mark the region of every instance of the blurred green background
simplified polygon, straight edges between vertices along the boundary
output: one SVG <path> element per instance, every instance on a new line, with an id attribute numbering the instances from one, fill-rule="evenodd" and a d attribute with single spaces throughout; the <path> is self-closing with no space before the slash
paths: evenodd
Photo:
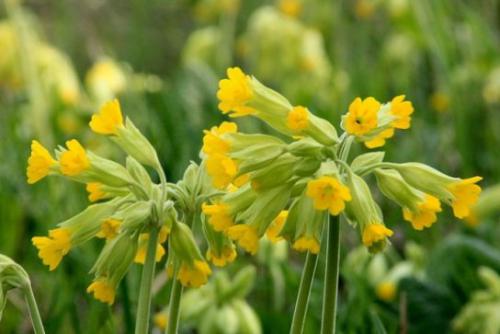
<path id="1" fill-rule="evenodd" d="M 429 0 L 285 0 L 271 1 L 243 0 L 155 0 L 145 1 L 67 0 L 0 1 L 0 153 L 0 252 L 14 258 L 30 272 L 48 333 L 128 333 L 132 332 L 140 268 L 135 266 L 122 285 L 116 305 L 109 309 L 84 293 L 90 279 L 88 272 L 99 251 L 99 242 L 72 251 L 53 274 L 39 260 L 30 240 L 83 209 L 87 204 L 84 188 L 52 177 L 29 187 L 24 176 L 31 139 L 37 139 L 51 150 L 68 139 L 77 138 L 94 151 L 122 162 L 123 158 L 111 144 L 90 133 L 86 123 L 103 102 L 118 96 L 123 108 L 157 148 L 169 180 L 178 180 L 191 159 L 197 161 L 203 130 L 225 119 L 217 109 L 216 89 L 227 67 L 237 65 L 286 96 L 293 104 L 307 105 L 313 112 L 337 124 L 353 98 L 372 96 L 383 102 L 403 93 L 415 106 L 411 129 L 397 134 L 385 147 L 390 161 L 420 161 L 460 177 L 482 175 L 486 197 L 470 220 L 457 222 L 446 210 L 432 229 L 419 232 L 410 229 L 396 206 L 383 205 L 386 224 L 396 231 L 390 251 L 372 258 L 359 249 L 358 235 L 344 228 L 338 333 L 499 333 L 500 280 L 494 273 L 500 271 L 499 189 L 494 187 L 500 180 L 500 0 Z M 242 262 L 257 265 L 257 281 L 247 300 L 258 314 L 263 333 L 287 333 L 303 260 L 302 255 L 268 246 L 254 259 L 241 254 Z M 0 333 L 30 333 L 30 323 L 21 297 L 12 291 L 0 327 Z M 306 332 L 319 332 L 321 269 L 313 290 Z M 244 132 L 272 131 L 259 122 L 245 119 L 238 122 Z M 168 302 L 159 272 L 155 311 L 161 310 Z M 483 291 L 489 302 L 474 303 L 477 292 L 489 286 L 498 288 Z M 195 325 L 183 327 L 184 332 L 205 332 Z M 478 275 L 479 267 L 491 268 L 490 274 Z M 230 275 L 239 268 L 227 268 Z"/>

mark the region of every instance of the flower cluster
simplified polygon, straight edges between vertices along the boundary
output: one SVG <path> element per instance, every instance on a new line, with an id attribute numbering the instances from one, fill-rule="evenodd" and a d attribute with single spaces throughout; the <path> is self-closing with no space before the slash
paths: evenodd
<path id="1" fill-rule="evenodd" d="M 384 248 L 393 231 L 385 225 L 381 209 L 372 196 L 372 192 L 365 179 L 369 174 L 374 174 L 380 191 L 389 199 L 401 206 L 404 218 L 417 230 L 429 227 L 437 221 L 437 213 L 442 211 L 441 202 L 451 206 L 456 217 L 464 218 L 469 215 L 471 206 L 477 201 L 481 188 L 476 184 L 481 178 L 460 179 L 448 176 L 424 164 L 383 162 L 384 152 L 369 152 L 351 159 L 350 150 L 353 141 L 362 142 L 368 148 L 382 147 L 387 139 L 393 137 L 396 129 L 409 129 L 414 108 L 403 94 L 383 105 L 372 97 L 355 99 L 342 119 L 341 127 L 345 132 L 338 137 L 335 127 L 327 121 L 316 116 L 303 106 L 294 106 L 286 98 L 236 67 L 227 69 L 227 78 L 220 80 L 218 94 L 220 111 L 234 118 L 252 116 L 265 122 L 288 139 L 271 135 L 239 133 L 236 123 L 226 122 L 205 132 L 202 151 L 203 163 L 214 187 L 221 190 L 202 206 L 207 222 L 206 226 L 236 242 L 248 252 L 255 254 L 261 238 L 267 235 L 270 240 L 287 239 L 297 251 L 319 252 L 322 230 L 329 215 L 341 216 L 358 227 L 362 243 L 372 252 L 378 252 Z"/>

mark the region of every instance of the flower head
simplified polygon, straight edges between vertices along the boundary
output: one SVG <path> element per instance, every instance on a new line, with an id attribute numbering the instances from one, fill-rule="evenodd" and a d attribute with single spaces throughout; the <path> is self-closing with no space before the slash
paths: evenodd
<path id="1" fill-rule="evenodd" d="M 123 127 L 123 118 L 119 101 L 116 99 L 108 102 L 103 105 L 97 114 L 93 115 L 89 124 L 91 129 L 96 133 L 100 134 L 109 135 L 116 135 L 119 127 Z"/>
<path id="2" fill-rule="evenodd" d="M 470 213 L 470 209 L 477 201 L 481 192 L 481 188 L 476 183 L 483 179 L 477 176 L 466 179 L 463 179 L 457 182 L 451 183 L 448 187 L 449 191 L 453 194 L 453 197 L 451 205 L 453 209 L 454 215 L 458 218 L 463 218 L 467 217 Z"/>
<path id="3" fill-rule="evenodd" d="M 245 105 L 253 97 L 253 92 L 250 83 L 250 77 L 244 73 L 239 67 L 227 68 L 227 74 L 228 78 L 220 80 L 219 85 L 219 89 L 217 92 L 217 96 L 220 102 L 219 105 L 219 109 L 224 113 L 231 113 L 230 116 L 235 117 L 239 117 L 248 115 L 254 113 L 254 109 Z"/>
<path id="4" fill-rule="evenodd" d="M 378 123 L 377 118 L 377 114 L 381 106 L 381 104 L 377 100 L 372 97 L 369 97 L 363 100 L 358 97 L 350 104 L 348 113 L 347 113 L 345 122 L 345 126 L 347 133 L 358 136 L 363 135 L 367 133 L 376 128 Z"/>
<path id="5" fill-rule="evenodd" d="M 322 177 L 308 182 L 306 195 L 314 200 L 314 207 L 318 210 L 324 210 L 328 209 L 332 215 L 338 215 L 345 207 L 345 201 L 351 201 L 351 195 L 348 187 L 340 183 L 336 178 L 329 176 L 322 176 Z"/>
<path id="6" fill-rule="evenodd" d="M 282 210 L 279 214 L 273 221 L 266 231 L 266 235 L 269 240 L 274 243 L 283 240 L 283 237 L 279 236 L 280 233 L 285 223 L 288 216 L 288 211 L 286 210 Z"/>
<path id="7" fill-rule="evenodd" d="M 210 205 L 203 202 L 202 209 L 203 213 L 209 217 L 208 222 L 213 228 L 216 231 L 225 231 L 234 224 L 232 217 L 229 213 L 229 209 L 228 205 L 224 204 L 214 204 Z"/>
<path id="8" fill-rule="evenodd" d="M 114 286 L 110 283 L 108 279 L 104 277 L 100 277 L 93 282 L 87 289 L 88 294 L 93 292 L 94 298 L 104 303 L 108 303 L 110 305 L 114 304 L 115 296 L 115 290 Z"/>
<path id="9" fill-rule="evenodd" d="M 300 252 L 303 252 L 308 251 L 314 254 L 318 254 L 320 249 L 320 245 L 318 241 L 315 237 L 309 236 L 303 236 L 295 241 L 293 245 L 294 249 Z"/>
<path id="10" fill-rule="evenodd" d="M 207 250 L 206 256 L 207 260 L 211 261 L 215 266 L 219 267 L 223 267 L 230 263 L 234 261 L 237 256 L 237 252 L 233 246 L 225 246 L 220 253 L 221 254 L 216 254 L 216 252 L 211 249 Z"/>
<path id="11" fill-rule="evenodd" d="M 104 220 L 102 224 L 101 223 L 101 228 L 99 232 L 95 235 L 99 238 L 105 238 L 106 240 L 110 240 L 114 238 L 118 235 L 120 227 L 122 222 L 118 220 L 110 218 L 105 220 Z"/>
<path id="12" fill-rule="evenodd" d="M 64 175 L 71 176 L 76 176 L 90 167 L 90 163 L 85 150 L 82 146 L 75 138 L 66 142 L 67 150 L 61 153 L 60 158 L 60 165 L 61 171 Z"/>
<path id="13" fill-rule="evenodd" d="M 31 184 L 35 183 L 49 174 L 51 166 L 56 165 L 57 161 L 53 159 L 48 150 L 44 147 L 37 141 L 33 140 L 31 144 L 31 152 L 30 156 L 28 160 L 27 175 L 27 183 Z"/>
<path id="14" fill-rule="evenodd" d="M 299 133 L 303 130 L 307 128 L 309 124 L 309 114 L 306 108 L 301 106 L 296 106 L 287 114 L 287 121 L 286 126 L 293 132 Z"/>
<path id="15" fill-rule="evenodd" d="M 54 270 L 59 264 L 64 256 L 68 253 L 71 248 L 71 235 L 68 229 L 62 228 L 57 228 L 49 231 L 49 237 L 33 237 L 32 240 L 33 245 L 38 249 L 38 255 L 42 260 L 44 264 L 49 266 L 49 270 Z"/>
<path id="16" fill-rule="evenodd" d="M 104 198 L 106 196 L 102 189 L 101 190 L 102 184 L 98 182 L 90 182 L 86 184 L 86 189 L 89 194 L 88 193 L 88 198 L 90 202 L 95 202 L 99 200 Z"/>
<path id="17" fill-rule="evenodd" d="M 409 101 L 405 101 L 405 95 L 400 95 L 393 98 L 391 102 L 391 106 L 390 113 L 397 119 L 392 122 L 392 127 L 400 129 L 407 129 L 410 127 L 411 117 L 410 117 L 414 110 L 412 103 Z"/>
<path id="18" fill-rule="evenodd" d="M 198 287 L 205 284 L 208 280 L 208 277 L 212 272 L 206 261 L 196 260 L 190 265 L 184 262 L 180 267 L 177 278 L 183 286 L 188 287 Z"/>
<path id="19" fill-rule="evenodd" d="M 238 242 L 239 245 L 248 252 L 254 255 L 257 251 L 259 243 L 259 236 L 255 228 L 247 224 L 238 224 L 240 225 L 235 225 L 229 228 L 226 233 L 227 233 L 228 237 Z"/>
<path id="20" fill-rule="evenodd" d="M 417 205 L 418 209 L 416 210 L 411 210 L 408 208 L 403 208 L 403 215 L 405 220 L 411 222 L 413 228 L 417 230 L 421 230 L 424 228 L 430 227 L 437 219 L 436 213 L 442 211 L 440 201 L 436 197 L 426 194 L 425 194 L 421 202 Z"/>
<path id="21" fill-rule="evenodd" d="M 377 223 L 367 224 L 363 230 L 362 235 L 362 241 L 365 246 L 372 252 L 376 252 L 380 250 L 385 246 L 386 238 L 393 235 L 393 231 L 387 228 L 383 224 Z"/>

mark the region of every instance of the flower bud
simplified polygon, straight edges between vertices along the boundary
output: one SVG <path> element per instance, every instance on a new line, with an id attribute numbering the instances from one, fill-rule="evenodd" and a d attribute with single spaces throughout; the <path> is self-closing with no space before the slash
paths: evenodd
<path id="1" fill-rule="evenodd" d="M 148 173 L 145 169 L 137 160 L 130 156 L 128 156 L 126 160 L 126 166 L 127 170 L 132 178 L 144 189 L 145 193 L 142 197 L 145 195 L 151 196 L 153 189 L 153 184 L 151 179 Z"/>
<path id="2" fill-rule="evenodd" d="M 287 182 L 294 174 L 294 168 L 301 159 L 289 154 L 283 154 L 280 158 L 275 160 L 264 167 L 251 174 L 251 185 L 254 190 L 259 193 Z"/>

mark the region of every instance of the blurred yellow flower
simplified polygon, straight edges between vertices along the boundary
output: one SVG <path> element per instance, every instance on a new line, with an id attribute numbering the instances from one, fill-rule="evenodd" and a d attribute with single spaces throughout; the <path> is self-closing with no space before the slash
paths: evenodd
<path id="1" fill-rule="evenodd" d="M 90 164 L 86 154 L 85 150 L 82 146 L 75 138 L 66 142 L 67 150 L 61 153 L 60 160 L 60 164 L 61 172 L 65 175 L 70 176 L 74 176 L 79 174 L 89 168 Z"/>
<path id="2" fill-rule="evenodd" d="M 433 93 L 430 97 L 430 104 L 432 108 L 439 112 L 444 112 L 448 110 L 450 104 L 450 100 L 447 94 L 438 91 Z"/>
<path id="3" fill-rule="evenodd" d="M 154 315 L 153 321 L 156 327 L 157 327 L 161 330 L 165 330 L 168 323 L 168 315 L 163 312 L 161 312 Z"/>
<path id="4" fill-rule="evenodd" d="M 96 133 L 100 134 L 109 135 L 117 135 L 118 128 L 123 127 L 123 118 L 119 101 L 115 99 L 104 104 L 101 108 L 98 113 L 93 115 L 89 124 L 91 129 Z"/>
<path id="5" fill-rule="evenodd" d="M 99 238 L 105 238 L 106 240 L 110 240 L 114 238 L 118 235 L 121 223 L 121 221 L 114 219 L 110 218 L 103 221 L 100 231 L 95 235 Z"/>
<path id="6" fill-rule="evenodd" d="M 258 248 L 259 242 L 259 236 L 256 229 L 250 225 L 244 224 L 238 224 L 240 225 L 235 225 L 229 228 L 226 233 L 227 233 L 228 237 L 238 242 L 239 246 L 245 250 L 253 255 L 256 254 Z"/>
<path id="7" fill-rule="evenodd" d="M 292 17 L 296 17 L 301 13 L 302 9 L 302 4 L 300 0 L 280 0 L 279 3 L 279 7 L 280 11 L 287 15 Z"/>
<path id="8" fill-rule="evenodd" d="M 223 267 L 230 263 L 231 263 L 236 259 L 237 255 L 237 253 L 233 246 L 227 246 L 222 249 L 222 250 L 220 255 L 218 257 L 211 249 L 207 250 L 206 256 L 207 260 L 211 261 L 215 266 L 219 267 Z"/>
<path id="9" fill-rule="evenodd" d="M 439 199 L 431 195 L 425 194 L 422 202 L 418 203 L 418 209 L 415 211 L 413 211 L 408 208 L 403 208 L 403 216 L 405 220 L 411 222 L 412 226 L 415 230 L 421 230 L 430 227 L 433 223 L 437 221 L 437 217 L 436 213 L 442 211 L 441 206 Z"/>
<path id="10" fill-rule="evenodd" d="M 222 203 L 209 205 L 209 204 L 203 203 L 202 207 L 202 211 L 205 215 L 209 217 L 207 222 L 212 226 L 215 231 L 219 231 L 221 232 L 226 230 L 234 224 L 231 216 L 229 213 L 229 207 L 225 204 Z"/>
<path id="11" fill-rule="evenodd" d="M 208 276 L 212 273 L 211 269 L 205 261 L 198 260 L 194 260 L 193 264 L 191 265 L 184 263 L 180 267 L 178 275 L 178 279 L 184 287 L 193 287 L 195 288 L 205 284 L 208 280 Z"/>
<path id="12" fill-rule="evenodd" d="M 208 173 L 212 179 L 213 186 L 219 189 L 225 189 L 229 185 L 236 175 L 238 170 L 238 166 L 236 162 L 232 159 L 226 156 L 220 154 L 216 154 L 208 157 L 206 161 L 206 168 Z"/>
<path id="13" fill-rule="evenodd" d="M 319 178 L 308 182 L 307 187 L 306 195 L 313 199 L 315 209 L 320 210 L 324 210 L 328 209 L 332 215 L 338 215 L 345 207 L 345 201 L 351 201 L 351 195 L 348 187 L 340 183 L 336 178 L 329 176 L 323 176 Z"/>
<path id="14" fill-rule="evenodd" d="M 369 97 L 363 100 L 358 97 L 350 104 L 348 112 L 346 116 L 346 121 L 345 125 L 347 133 L 358 136 L 363 135 L 367 133 L 376 128 L 378 123 L 377 118 L 377 114 L 381 106 L 381 105 L 377 100 L 372 97 Z"/>
<path id="15" fill-rule="evenodd" d="M 393 301 L 396 296 L 397 288 L 395 283 L 387 281 L 379 283 L 376 287 L 376 294 L 378 298 L 386 302 L 390 302 Z"/>
<path id="16" fill-rule="evenodd" d="M 49 231 L 49 237 L 33 237 L 32 240 L 33 245 L 38 249 L 38 255 L 42 260 L 45 265 L 49 266 L 49 270 L 54 270 L 59 264 L 64 256 L 70 251 L 71 247 L 71 235 L 68 229 L 62 228 L 58 228 Z"/>
<path id="17" fill-rule="evenodd" d="M 320 249 L 320 245 L 318 241 L 315 237 L 314 237 L 305 236 L 298 239 L 294 242 L 293 247 L 296 251 L 303 252 L 308 251 L 314 254 L 318 254 Z"/>
<path id="18" fill-rule="evenodd" d="M 279 235 L 285 223 L 288 216 L 288 211 L 286 210 L 282 210 L 279 214 L 273 221 L 266 231 L 266 235 L 269 240 L 274 243 L 278 242 L 284 239 L 280 236 Z"/>
<path id="19" fill-rule="evenodd" d="M 104 303 L 108 303 L 110 305 L 114 304 L 115 296 L 115 291 L 114 287 L 104 276 L 95 280 L 87 289 L 87 293 L 93 293 L 94 298 Z"/>
<path id="20" fill-rule="evenodd" d="M 53 159 L 48 150 L 44 147 L 37 141 L 33 140 L 31 144 L 31 153 L 28 159 L 27 176 L 27 183 L 31 184 L 35 183 L 49 174 L 51 166 L 56 165 L 57 161 Z"/>
<path id="21" fill-rule="evenodd" d="M 140 264 L 144 264 L 146 257 L 149 238 L 149 233 L 142 233 L 139 237 L 139 246 L 135 257 L 133 262 Z M 166 227 L 162 227 L 159 233 L 157 245 L 155 258 L 156 262 L 161 261 L 166 252 L 162 245 L 166 240 L 168 236 L 169 232 Z"/>
<path id="22" fill-rule="evenodd" d="M 369 224 L 363 229 L 362 237 L 362 241 L 364 245 L 370 248 L 375 244 L 386 239 L 386 237 L 389 237 L 393 235 L 393 231 L 387 228 L 383 224 L 377 223 Z"/>
<path id="23" fill-rule="evenodd" d="M 288 113 L 287 118 L 287 127 L 294 132 L 299 132 L 303 130 L 308 127 L 308 112 L 306 108 L 301 106 L 296 106 Z"/>
<path id="24" fill-rule="evenodd" d="M 99 200 L 105 197 L 105 193 L 101 190 L 102 184 L 98 182 L 90 182 L 86 184 L 86 189 L 89 194 L 88 193 L 88 198 L 90 202 L 94 202 Z"/>
<path id="25" fill-rule="evenodd" d="M 253 109 L 245 105 L 253 96 L 253 92 L 249 83 L 250 79 L 239 67 L 227 68 L 227 75 L 228 79 L 222 79 L 219 83 L 219 89 L 217 92 L 217 96 L 220 102 L 219 105 L 219 109 L 225 114 L 230 112 L 229 116 L 234 117 L 239 117 L 248 115 L 254 113 Z"/>

